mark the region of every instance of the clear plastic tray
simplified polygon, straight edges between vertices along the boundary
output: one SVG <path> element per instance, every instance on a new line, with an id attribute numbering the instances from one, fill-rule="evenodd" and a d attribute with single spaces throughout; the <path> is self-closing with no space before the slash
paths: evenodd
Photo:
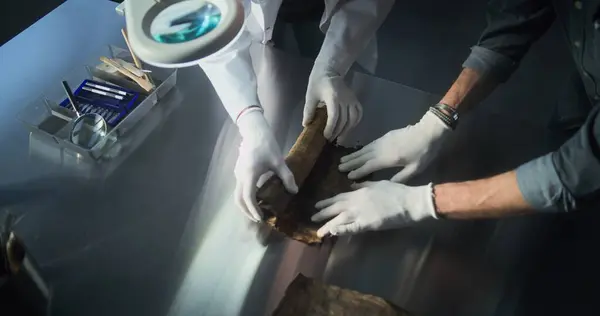
<path id="1" fill-rule="evenodd" d="M 59 82 L 55 83 L 33 102 L 24 108 L 18 115 L 18 119 L 35 135 L 36 139 L 52 143 L 57 146 L 73 153 L 80 158 L 97 160 L 114 158 L 114 151 L 110 152 L 118 143 L 120 138 L 124 136 L 145 117 L 176 84 L 177 76 L 177 70 L 147 67 L 154 82 L 156 87 L 151 93 L 146 95 L 143 101 L 120 122 L 115 126 L 109 129 L 106 142 L 101 142 L 91 149 L 81 147 L 69 141 L 69 136 L 73 122 L 72 118 L 76 116 L 74 111 L 59 106 L 60 102 L 64 100 L 66 96 Z M 100 71 L 96 66 L 102 63 L 97 59 L 89 62 L 95 66 L 82 66 L 75 69 L 64 78 L 71 87 L 77 87 L 84 79 L 105 80 L 110 79 L 111 82 L 140 92 L 144 91 L 130 82 L 115 82 L 108 73 Z M 103 55 L 112 58 L 119 58 L 131 62 L 133 62 L 129 51 L 118 47 L 109 46 Z"/>

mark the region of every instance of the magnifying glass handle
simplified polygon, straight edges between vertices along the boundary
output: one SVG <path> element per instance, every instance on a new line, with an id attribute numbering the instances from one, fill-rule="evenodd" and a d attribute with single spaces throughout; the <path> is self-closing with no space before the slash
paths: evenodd
<path id="1" fill-rule="evenodd" d="M 79 110 L 75 100 L 75 98 L 73 94 L 71 89 L 66 81 L 62 81 L 62 85 L 67 95 L 67 97 L 73 108 L 78 118 L 80 115 L 80 110 Z"/>

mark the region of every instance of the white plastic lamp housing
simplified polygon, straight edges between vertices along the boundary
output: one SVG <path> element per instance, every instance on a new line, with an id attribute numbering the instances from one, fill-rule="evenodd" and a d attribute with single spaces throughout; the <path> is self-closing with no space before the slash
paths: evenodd
<path id="1" fill-rule="evenodd" d="M 200 59 L 205 58 L 217 52 L 234 40 L 241 30 L 244 24 L 244 10 L 242 4 L 236 0 L 126 0 L 125 5 L 125 14 L 127 25 L 127 33 L 134 53 L 143 61 L 154 66 L 165 68 L 178 68 L 196 65 Z"/>

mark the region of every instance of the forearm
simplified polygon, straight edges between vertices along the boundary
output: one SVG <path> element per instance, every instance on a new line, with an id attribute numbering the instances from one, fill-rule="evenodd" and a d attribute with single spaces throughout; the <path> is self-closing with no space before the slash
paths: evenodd
<path id="1" fill-rule="evenodd" d="M 551 25 L 555 17 L 551 1 L 542 0 L 526 0 L 500 1 L 488 1 L 488 25 L 482 34 L 477 44 L 473 47 L 469 56 L 463 64 L 464 69 L 452 87 L 444 97 L 441 102 L 463 111 L 482 100 L 500 83 L 508 79 L 530 47 Z"/>
<path id="2" fill-rule="evenodd" d="M 498 217 L 533 212 L 566 212 L 587 207 L 596 208 L 600 199 L 600 128 L 600 108 L 596 107 L 591 112 L 586 122 L 576 134 L 556 151 L 530 161 L 520 166 L 515 170 L 486 179 L 456 183 L 447 183 L 434 186 L 434 202 L 440 215 L 450 218 L 483 218 Z"/>
<path id="3" fill-rule="evenodd" d="M 253 67 L 249 49 L 251 42 L 251 38 L 248 32 L 244 32 L 231 47 L 220 53 L 214 56 L 201 60 L 199 64 L 212 84 L 224 107 L 227 111 L 234 122 L 241 112 L 250 106 L 260 105 L 257 92 L 257 82 Z"/>
<path id="4" fill-rule="evenodd" d="M 440 184 L 434 186 L 434 200 L 438 213 L 443 217 L 459 219 L 490 218 L 494 218 L 534 212 L 534 209 L 526 202 L 521 193 L 519 188 L 515 171 L 511 171 L 493 177 L 484 179 L 464 182 Z"/>
<path id="5" fill-rule="evenodd" d="M 488 78 L 487 79 L 474 69 L 467 67 L 465 67 L 439 103 L 443 103 L 461 112 L 464 112 L 484 99 L 492 92 L 497 85 L 497 81 L 492 80 Z"/>
<path id="6" fill-rule="evenodd" d="M 473 46 L 471 52 L 463 64 L 463 69 L 459 76 L 448 91 L 440 103 L 444 103 L 464 113 L 468 109 L 477 104 L 487 97 L 498 85 L 508 79 L 516 67 L 516 63 L 508 57 L 502 54 L 484 46 Z"/>
<path id="7" fill-rule="evenodd" d="M 374 37 L 378 29 L 393 6 L 394 0 L 354 0 L 341 2 L 341 6 L 333 12 L 321 49 L 315 61 L 315 64 L 322 65 L 334 70 L 340 75 L 345 75 L 352 65 Z"/>

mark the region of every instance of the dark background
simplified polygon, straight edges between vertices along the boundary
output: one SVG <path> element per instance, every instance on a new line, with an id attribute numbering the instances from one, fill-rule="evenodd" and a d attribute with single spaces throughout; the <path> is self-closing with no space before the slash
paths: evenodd
<path id="1" fill-rule="evenodd" d="M 2 1 L 2 9 L 0 10 L 2 18 L 0 20 L 0 46 L 21 32 L 41 18 L 49 12 L 64 2 L 63 0 L 19 0 L 17 1 Z M 90 0 L 93 1 L 104 1 L 102 0 Z"/>
<path id="2" fill-rule="evenodd" d="M 66 1 L 63 0 L 23 0 L 9 1 L 2 1 L 2 7 L 0 11 L 1 18 L 0 21 L 0 45 L 2 45 L 34 23 L 55 8 Z M 110 1 L 108 0 L 88 0 L 91 1 Z M 121 3 L 123 0 L 112 1 L 115 2 Z"/>
<path id="3" fill-rule="evenodd" d="M 444 1 L 429 0 L 413 1 L 398 0 L 378 35 L 380 54 L 377 76 L 436 94 L 443 94 L 460 71 L 462 61 L 469 55 L 469 47 L 476 43 L 478 37 L 485 25 L 485 0 L 466 0 Z M 597 249 L 600 232 L 597 226 L 599 216 L 590 211 L 558 217 L 558 224 L 551 231 L 550 237 L 542 248 L 542 254 L 531 264 L 535 267 L 527 277 L 518 315 L 586 315 L 597 303 L 596 293 L 600 293 L 599 260 L 592 249 Z M 526 100 L 538 101 L 542 98 L 549 100 L 547 106 L 551 111 L 555 97 L 565 79 L 565 75 L 573 69 L 560 29 L 555 25 L 551 31 L 534 46 L 510 81 L 498 89 L 481 107 L 493 114 L 492 124 L 508 119 L 513 124 L 539 125 L 546 124 L 547 113 L 533 113 Z M 0 23 L 0 45 L 6 42 L 62 3 L 62 0 L 17 0 L 3 2 Z M 511 168 L 542 153 L 535 149 L 527 149 L 518 161 L 506 161 L 503 166 L 481 166 L 489 172 L 499 172 L 498 168 Z M 502 153 L 489 151 L 478 154 L 494 156 Z M 541 86 L 546 92 L 543 96 L 529 91 L 540 91 Z M 485 135 L 480 136 L 485 142 Z"/>

